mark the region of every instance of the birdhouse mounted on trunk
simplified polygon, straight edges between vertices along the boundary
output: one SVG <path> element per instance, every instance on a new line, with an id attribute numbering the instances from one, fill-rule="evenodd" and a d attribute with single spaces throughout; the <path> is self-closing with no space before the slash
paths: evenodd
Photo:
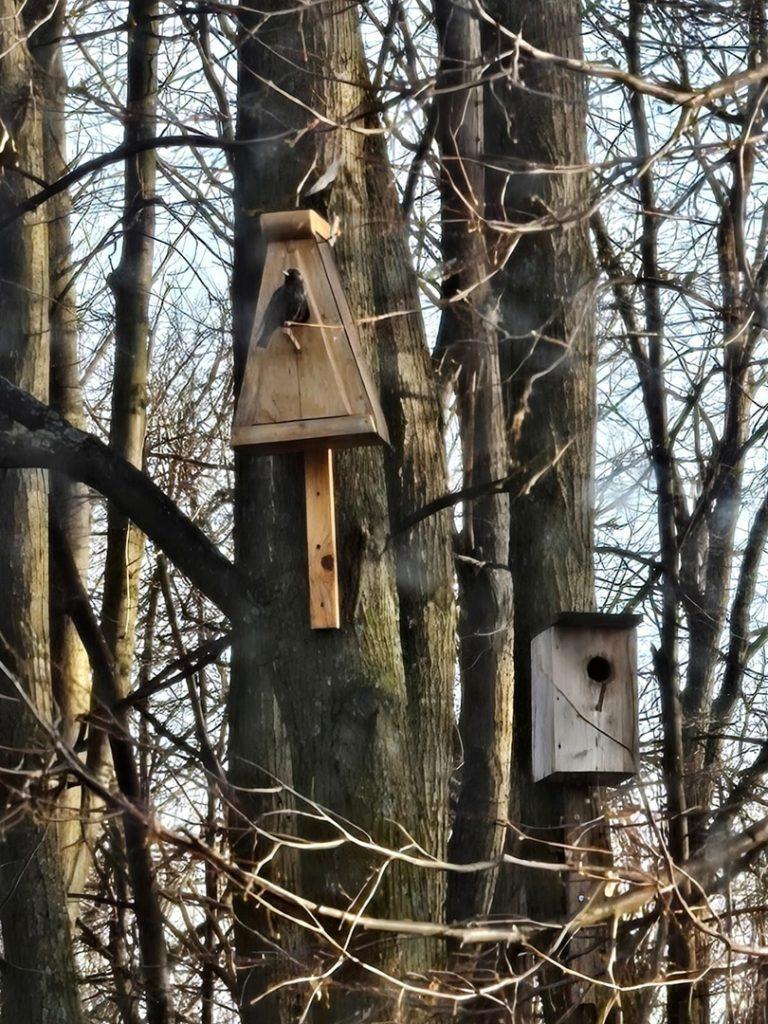
<path id="1" fill-rule="evenodd" d="M 345 297 L 334 258 L 329 225 L 311 210 L 264 214 L 260 223 L 267 247 L 255 318 L 233 424 L 232 445 L 260 455 L 304 451 L 310 625 L 316 630 L 340 627 L 332 448 L 389 442 L 386 422 L 359 347 L 357 330 Z"/>
<path id="2" fill-rule="evenodd" d="M 533 779 L 611 785 L 631 777 L 636 773 L 638 762 L 636 627 L 642 616 L 587 613 L 561 613 L 549 628 L 533 638 L 531 645 L 532 759 Z"/>
<path id="3" fill-rule="evenodd" d="M 246 446 L 271 453 L 306 449 L 310 444 L 328 447 L 350 446 L 389 441 L 382 411 L 359 348 L 357 330 L 345 298 L 332 250 L 330 226 L 311 210 L 262 215 L 261 228 L 268 244 L 252 334 L 234 421 L 232 443 L 235 447 Z"/>

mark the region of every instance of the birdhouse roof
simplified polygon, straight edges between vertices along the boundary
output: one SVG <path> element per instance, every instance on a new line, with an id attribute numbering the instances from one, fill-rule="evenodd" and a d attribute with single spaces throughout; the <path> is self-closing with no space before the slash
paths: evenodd
<path id="1" fill-rule="evenodd" d="M 630 613 L 572 612 L 559 612 L 544 629 L 556 626 L 575 627 L 598 629 L 628 629 L 637 626 L 643 619 L 642 614 Z"/>
<path id="2" fill-rule="evenodd" d="M 331 236 L 331 230 L 329 224 L 318 214 L 312 210 L 295 210 L 263 214 L 260 219 L 261 232 L 268 241 L 288 241 L 300 239 L 317 239 L 329 240 Z"/>

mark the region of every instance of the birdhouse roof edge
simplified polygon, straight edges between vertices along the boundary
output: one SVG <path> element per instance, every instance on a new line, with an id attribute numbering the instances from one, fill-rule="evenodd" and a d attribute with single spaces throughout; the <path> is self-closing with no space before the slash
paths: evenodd
<path id="1" fill-rule="evenodd" d="M 265 238 L 269 241 L 282 241 L 319 238 L 327 241 L 331 236 L 331 228 L 327 221 L 313 210 L 308 209 L 277 211 L 262 214 L 260 218 L 260 227 Z"/>
<path id="2" fill-rule="evenodd" d="M 573 627 L 603 629 L 627 629 L 635 627 L 643 621 L 642 613 L 613 613 L 568 611 L 558 613 L 540 630 L 534 635 L 539 635 L 547 630 L 557 627 Z"/>

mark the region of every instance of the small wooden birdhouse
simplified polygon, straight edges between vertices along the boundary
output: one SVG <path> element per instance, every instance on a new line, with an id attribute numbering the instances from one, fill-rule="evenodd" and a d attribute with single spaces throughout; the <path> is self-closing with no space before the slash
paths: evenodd
<path id="1" fill-rule="evenodd" d="M 531 648 L 532 748 L 534 782 L 546 779 L 594 784 L 615 784 L 634 775 L 638 766 L 636 631 L 641 616 L 586 613 L 561 613 L 549 628 L 533 638 Z"/>
<path id="2" fill-rule="evenodd" d="M 341 447 L 389 441 L 385 419 L 359 348 L 358 333 L 343 292 L 333 253 L 329 224 L 311 210 L 264 214 L 260 222 L 267 248 L 255 319 L 233 426 L 232 445 L 259 449 L 271 453 L 305 449 L 310 445 Z M 292 309 L 274 311 L 286 289 L 286 280 L 295 280 L 307 300 L 301 317 Z"/>
<path id="3" fill-rule="evenodd" d="M 334 258 L 329 225 L 311 210 L 264 214 L 260 220 L 267 247 L 254 323 L 233 424 L 232 445 L 259 454 L 304 451 L 307 549 L 310 623 L 313 629 L 335 629 L 340 623 L 332 448 L 389 442 L 386 422 L 359 347 L 357 330 L 344 294 Z"/>

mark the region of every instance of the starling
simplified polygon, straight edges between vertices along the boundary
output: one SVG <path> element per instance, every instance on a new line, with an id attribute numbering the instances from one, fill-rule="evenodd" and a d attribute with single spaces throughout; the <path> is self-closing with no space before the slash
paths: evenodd
<path id="1" fill-rule="evenodd" d="M 297 268 L 283 270 L 285 281 L 273 294 L 269 301 L 262 320 L 261 332 L 257 342 L 257 347 L 266 348 L 275 330 L 294 323 L 306 323 L 309 318 L 309 308 L 302 275 Z"/>

